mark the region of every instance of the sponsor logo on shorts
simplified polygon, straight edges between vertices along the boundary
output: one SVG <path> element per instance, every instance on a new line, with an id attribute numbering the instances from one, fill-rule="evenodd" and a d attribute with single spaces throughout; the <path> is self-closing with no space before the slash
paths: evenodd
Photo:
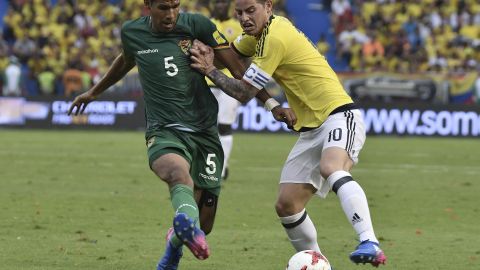
<path id="1" fill-rule="evenodd" d="M 219 181 L 218 177 L 216 177 L 213 175 L 206 175 L 202 173 L 199 173 L 199 176 L 206 180 L 214 181 L 218 182 Z"/>

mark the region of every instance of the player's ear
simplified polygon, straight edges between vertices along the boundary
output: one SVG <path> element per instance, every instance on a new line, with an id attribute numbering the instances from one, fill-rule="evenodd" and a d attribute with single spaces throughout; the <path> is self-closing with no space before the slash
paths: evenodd
<path id="1" fill-rule="evenodd" d="M 273 4 L 272 0 L 266 0 L 265 2 L 265 6 L 267 10 L 267 11 L 272 12 L 273 10 Z"/>

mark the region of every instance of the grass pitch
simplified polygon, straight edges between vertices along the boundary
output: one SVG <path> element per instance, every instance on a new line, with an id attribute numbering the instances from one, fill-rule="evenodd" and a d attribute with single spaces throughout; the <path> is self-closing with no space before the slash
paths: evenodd
<path id="1" fill-rule="evenodd" d="M 164 249 L 164 236 L 173 215 L 166 186 L 149 171 L 142 132 L 0 131 L 0 269 L 154 269 Z M 480 193 L 480 145 L 477 139 L 369 137 L 352 174 L 365 190 L 370 204 L 374 227 L 388 258 L 386 269 L 404 270 L 408 269 L 425 270 L 445 269 L 480 270 L 480 205 L 478 197 Z M 208 237 L 212 255 L 207 261 L 197 261 L 186 248 L 180 269 L 211 270 L 283 270 L 294 251 L 276 217 L 273 206 L 276 196 L 278 179 L 283 162 L 296 139 L 294 135 L 271 135 L 235 134 L 235 143 L 230 165 L 230 176 L 222 192 L 214 232 Z M 369 265 L 354 265 L 347 258 L 356 245 L 355 234 L 345 218 L 335 194 L 331 194 L 324 200 L 314 197 L 307 209 L 317 227 L 319 244 L 336 270 L 371 269 Z"/>

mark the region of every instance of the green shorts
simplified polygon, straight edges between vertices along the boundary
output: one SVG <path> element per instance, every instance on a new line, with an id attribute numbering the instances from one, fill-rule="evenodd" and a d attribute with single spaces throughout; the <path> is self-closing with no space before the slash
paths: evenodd
<path id="1" fill-rule="evenodd" d="M 156 131 L 151 134 L 147 140 L 147 151 L 150 168 L 153 162 L 161 156 L 168 153 L 174 153 L 182 156 L 190 163 L 190 173 L 196 188 L 206 189 L 218 196 L 220 192 L 221 182 L 221 173 L 223 168 L 224 154 L 216 129 L 203 133 L 197 133 L 181 131 L 171 128 L 166 128 Z"/>

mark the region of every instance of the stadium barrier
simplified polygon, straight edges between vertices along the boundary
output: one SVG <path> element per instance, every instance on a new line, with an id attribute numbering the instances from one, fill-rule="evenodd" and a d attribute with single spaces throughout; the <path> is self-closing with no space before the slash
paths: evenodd
<path id="1" fill-rule="evenodd" d="M 66 115 L 72 101 L 60 98 L 18 98 L 0 97 L 0 127 L 56 129 L 95 129 L 143 130 L 145 126 L 143 98 L 105 97 L 100 100 L 90 103 L 83 115 L 75 116 Z M 480 133 L 480 106 L 452 105 L 413 103 L 404 104 L 398 103 L 381 103 L 377 102 L 358 104 L 364 116 L 367 133 L 371 135 L 433 136 L 466 137 L 478 137 Z M 284 132 L 292 132 L 282 123 L 275 121 L 270 113 L 260 106 L 255 99 L 239 108 L 237 120 L 233 127 L 236 131 L 249 132 L 266 132 L 271 133 Z"/>
<path id="2" fill-rule="evenodd" d="M 478 72 L 473 72 L 453 74 L 439 74 L 435 73 L 429 74 L 405 74 L 381 72 L 376 72 L 372 73 L 339 73 L 339 77 L 344 87 L 355 100 L 379 100 L 391 102 L 392 101 L 415 101 L 439 104 L 468 104 L 475 103 L 475 99 L 480 99 L 480 89 L 477 89 L 476 82 L 480 80 Z"/>

